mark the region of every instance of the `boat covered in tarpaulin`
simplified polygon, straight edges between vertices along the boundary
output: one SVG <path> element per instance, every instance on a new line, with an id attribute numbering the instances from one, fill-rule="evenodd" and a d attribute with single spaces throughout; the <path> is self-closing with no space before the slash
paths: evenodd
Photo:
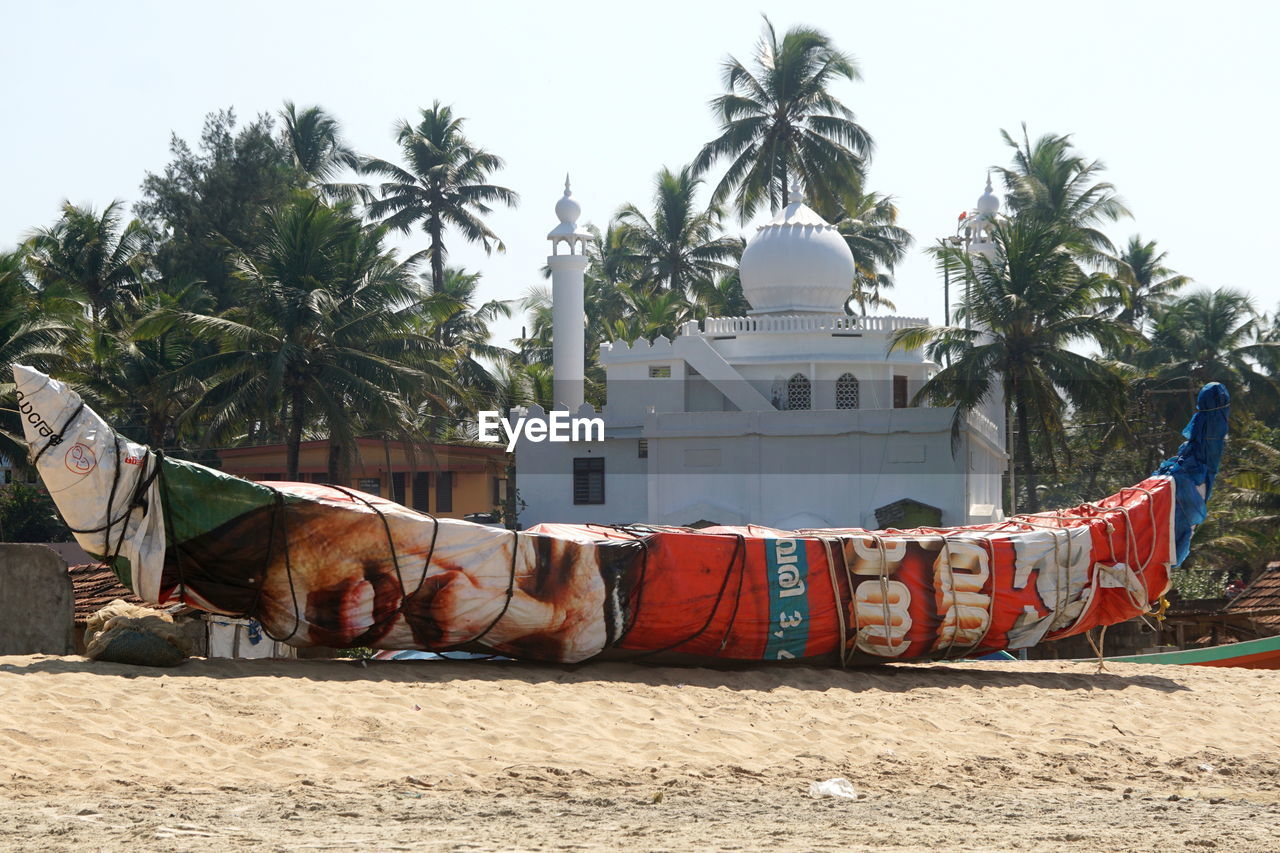
<path id="1" fill-rule="evenodd" d="M 571 663 L 598 657 L 700 661 L 800 661 L 855 664 L 971 657 L 1003 649 L 1018 649 L 1125 620 L 1150 609 L 1169 586 L 1170 569 L 1186 558 L 1192 529 L 1204 519 L 1226 433 L 1228 394 L 1221 384 L 1205 385 L 1177 456 L 1144 481 L 1093 503 L 971 527 L 872 531 L 854 528 L 786 531 L 756 526 L 691 529 L 637 525 L 544 524 L 519 532 L 434 517 L 346 487 L 300 483 L 255 483 L 161 454 L 118 435 L 64 383 L 20 365 L 14 371 L 26 438 L 42 479 L 82 547 L 113 565 L 122 582 L 147 602 L 180 602 L 215 613 L 258 619 L 270 636 L 298 646 L 487 651 L 524 659 Z"/>

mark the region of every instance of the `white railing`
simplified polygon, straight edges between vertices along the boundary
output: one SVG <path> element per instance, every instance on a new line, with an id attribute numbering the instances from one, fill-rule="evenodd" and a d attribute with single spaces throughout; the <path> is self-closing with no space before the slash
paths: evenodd
<path id="1" fill-rule="evenodd" d="M 978 433 L 987 437 L 995 443 L 998 439 L 998 427 L 994 422 L 979 411 L 975 409 L 970 411 L 967 416 L 971 426 L 975 427 Z"/>
<path id="2" fill-rule="evenodd" d="M 890 332 L 909 327 L 929 325 L 927 319 L 895 316 L 855 317 L 840 315 L 786 315 L 776 316 L 707 318 L 704 330 L 699 330 L 697 322 L 690 322 L 681 327 L 681 335 L 733 335 L 761 333 L 814 332 Z"/>

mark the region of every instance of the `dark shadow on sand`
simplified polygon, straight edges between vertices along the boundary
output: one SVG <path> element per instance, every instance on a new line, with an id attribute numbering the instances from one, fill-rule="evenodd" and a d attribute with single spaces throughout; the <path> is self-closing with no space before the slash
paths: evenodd
<path id="1" fill-rule="evenodd" d="M 645 662 L 592 662 L 570 665 L 507 661 L 366 661 L 339 659 L 297 660 L 208 660 L 194 657 L 174 668 L 157 668 L 92 661 L 86 658 L 39 658 L 20 664 L 0 663 L 0 673 L 23 675 L 77 673 L 126 678 L 241 678 L 274 677 L 341 682 L 402 683 L 495 682 L 515 679 L 529 683 L 612 683 L 756 691 L 787 688 L 804 691 L 845 690 L 855 692 L 874 690 L 899 693 L 938 688 L 987 690 L 1030 686 L 1046 690 L 1119 690 L 1138 688 L 1170 693 L 1191 690 L 1176 680 L 1154 674 L 1122 674 L 1104 671 L 1062 672 L 1036 668 L 1037 661 L 1000 664 L 978 669 L 936 663 L 900 664 L 850 668 L 760 664 L 723 667 L 661 665 Z"/>

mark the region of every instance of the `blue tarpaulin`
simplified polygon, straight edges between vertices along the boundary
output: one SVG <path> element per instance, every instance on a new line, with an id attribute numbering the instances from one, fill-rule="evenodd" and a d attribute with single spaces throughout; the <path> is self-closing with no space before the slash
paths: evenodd
<path id="1" fill-rule="evenodd" d="M 1176 486 L 1175 537 L 1178 565 L 1188 557 L 1194 527 L 1203 522 L 1207 514 L 1207 502 L 1212 493 L 1228 429 L 1230 394 L 1222 384 L 1214 382 L 1205 385 L 1197 396 L 1197 410 L 1181 434 L 1186 440 L 1180 447 L 1176 456 L 1162 463 L 1155 473 L 1173 476 Z"/>

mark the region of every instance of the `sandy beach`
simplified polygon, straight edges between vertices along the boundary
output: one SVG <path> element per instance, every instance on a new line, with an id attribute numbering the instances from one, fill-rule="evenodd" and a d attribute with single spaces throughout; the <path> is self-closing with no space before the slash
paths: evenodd
<path id="1" fill-rule="evenodd" d="M 1280 839 L 1280 672 L 1113 664 L 1099 674 L 1094 665 L 1048 662 L 903 665 L 844 671 L 801 667 L 727 670 L 604 664 L 564 667 L 489 662 L 189 661 L 172 671 L 96 663 L 78 657 L 0 657 L 0 850 L 548 850 L 552 849 L 729 850 L 1162 850 L 1274 851 Z M 809 783 L 839 777 L 850 780 L 858 799 L 812 798 Z"/>

